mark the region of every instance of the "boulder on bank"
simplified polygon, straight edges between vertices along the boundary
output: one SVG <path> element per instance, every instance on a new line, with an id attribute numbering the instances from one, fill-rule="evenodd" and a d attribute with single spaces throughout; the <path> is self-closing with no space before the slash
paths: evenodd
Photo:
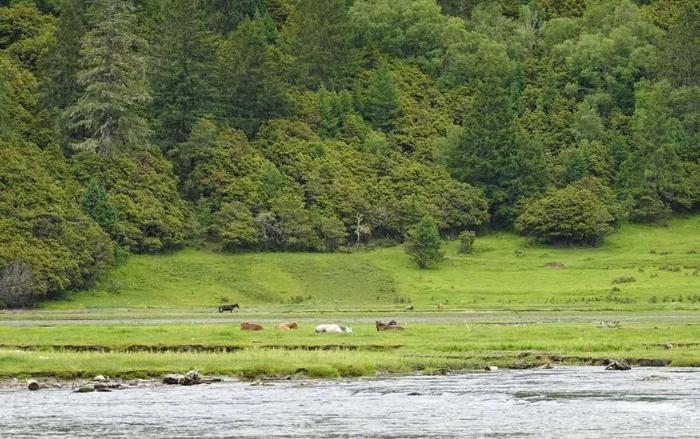
<path id="1" fill-rule="evenodd" d="M 184 376 L 180 374 L 167 374 L 163 376 L 162 382 L 165 384 L 173 385 L 180 384 L 184 378 Z"/>
<path id="2" fill-rule="evenodd" d="M 484 368 L 486 369 L 484 370 L 489 371 L 498 371 L 498 367 L 496 366 L 488 366 Z"/>
<path id="3" fill-rule="evenodd" d="M 615 370 L 620 371 L 631 370 L 631 368 L 629 364 L 624 360 L 615 360 L 611 359 L 607 361 L 609 362 L 608 363 L 604 370 Z"/>
<path id="4" fill-rule="evenodd" d="M 34 391 L 39 390 L 40 386 L 38 382 L 35 380 L 30 380 L 27 382 L 27 386 L 29 390 Z"/>
<path id="5" fill-rule="evenodd" d="M 175 385 L 194 385 L 202 383 L 202 377 L 199 371 L 195 370 L 189 370 L 185 375 L 179 374 L 168 374 L 164 375 L 162 381 L 164 384 Z"/>
<path id="6" fill-rule="evenodd" d="M 82 385 L 74 392 L 79 393 L 88 393 L 93 392 L 95 391 L 95 387 L 91 384 L 84 384 L 86 385 Z"/>
<path id="7" fill-rule="evenodd" d="M 195 385 L 200 383 L 201 381 L 201 376 L 198 370 L 191 370 L 185 374 L 181 383 L 183 385 Z"/>

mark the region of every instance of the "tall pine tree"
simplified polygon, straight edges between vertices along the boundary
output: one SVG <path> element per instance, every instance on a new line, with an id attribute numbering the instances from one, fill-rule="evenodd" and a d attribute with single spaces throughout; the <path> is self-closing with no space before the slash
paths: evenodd
<path id="1" fill-rule="evenodd" d="M 456 178 L 463 181 L 483 188 L 491 206 L 493 219 L 502 225 L 508 225 L 514 220 L 516 203 L 521 198 L 538 194 L 544 186 L 543 155 L 541 146 L 518 131 L 514 117 L 509 90 L 494 81 L 484 81 L 476 84 L 472 104 L 465 115 L 461 130 L 456 137 L 449 142 L 445 153 L 447 164 Z"/>
<path id="2" fill-rule="evenodd" d="M 219 45 L 217 53 L 217 72 L 220 97 L 222 101 L 223 115 L 234 127 L 242 129 L 250 135 L 256 131 L 262 121 L 284 115 L 287 110 L 287 85 L 283 81 L 282 67 L 279 50 L 268 44 L 268 37 L 265 24 L 260 16 L 253 20 L 245 20 Z"/>
<path id="3" fill-rule="evenodd" d="M 355 65 L 353 52 L 350 42 L 350 32 L 348 14 L 348 0 L 300 0 L 288 19 L 284 37 L 287 52 L 295 58 L 293 71 L 294 80 L 300 84 L 317 90 L 323 84 L 329 89 L 339 89 L 347 81 Z"/>
<path id="4" fill-rule="evenodd" d="M 93 28 L 82 38 L 81 69 L 77 75 L 78 84 L 83 88 L 77 103 L 66 110 L 74 128 L 80 131 L 80 137 L 73 145 L 74 149 L 93 151 L 102 155 L 111 156 L 118 152 L 146 147 L 150 131 L 143 113 L 146 106 L 152 99 L 146 79 L 146 59 L 144 55 L 145 40 L 138 36 L 134 8 L 128 0 L 96 0 L 89 9 Z"/>
<path id="5" fill-rule="evenodd" d="M 165 3 L 154 32 L 152 46 L 153 50 L 154 67 L 150 76 L 154 97 L 150 113 L 154 115 L 154 130 L 160 143 L 167 150 L 177 144 L 186 140 L 195 121 L 206 114 L 215 112 L 214 103 L 214 43 L 213 36 L 207 29 L 207 24 L 202 0 L 170 0 Z"/>
<path id="6" fill-rule="evenodd" d="M 391 130 L 401 114 L 399 95 L 395 85 L 386 66 L 382 66 L 374 71 L 363 108 L 363 114 L 366 120 L 376 127 L 385 130 Z"/>

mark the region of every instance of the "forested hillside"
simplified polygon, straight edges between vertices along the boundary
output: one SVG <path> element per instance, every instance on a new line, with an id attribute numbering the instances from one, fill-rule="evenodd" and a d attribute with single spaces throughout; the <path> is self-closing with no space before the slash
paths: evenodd
<path id="1" fill-rule="evenodd" d="M 597 245 L 622 221 L 663 224 L 672 215 L 697 211 L 700 206 L 700 2 L 694 0 L 129 0 L 0 0 L 0 306 L 22 306 L 69 289 L 86 287 L 127 253 L 161 252 L 189 245 L 212 247 L 220 251 L 267 250 L 332 252 L 360 245 L 403 241 L 410 227 L 431 216 L 444 238 L 455 237 L 464 230 L 511 229 L 555 245 Z"/>

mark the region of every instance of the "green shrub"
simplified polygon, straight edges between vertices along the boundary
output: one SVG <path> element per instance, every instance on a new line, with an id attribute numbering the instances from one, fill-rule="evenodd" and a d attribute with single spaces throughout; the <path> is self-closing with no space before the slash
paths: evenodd
<path id="1" fill-rule="evenodd" d="M 436 222 L 432 217 L 426 215 L 409 233 L 409 238 L 406 244 L 406 251 L 419 268 L 426 268 L 433 263 L 440 262 L 444 256 L 440 249 L 441 245 L 441 241 Z"/>
<path id="2" fill-rule="evenodd" d="M 459 234 L 458 238 L 459 242 L 459 252 L 464 254 L 471 253 L 476 237 L 476 233 L 472 231 L 466 230 Z"/>
<path id="3" fill-rule="evenodd" d="M 614 278 L 612 281 L 613 284 L 618 284 L 635 282 L 637 280 L 633 277 L 629 276 L 621 276 Z"/>
<path id="4" fill-rule="evenodd" d="M 157 150 L 147 150 L 118 155 L 113 158 L 107 158 L 87 152 L 74 156 L 71 164 L 73 172 L 78 181 L 87 185 L 90 181 L 99 178 L 108 194 L 107 198 L 119 213 L 118 219 L 113 225 L 111 234 L 116 243 L 132 252 L 150 252 L 179 247 L 184 241 L 184 230 L 187 207 L 177 191 L 177 181 L 173 173 L 171 164 Z"/>
<path id="5" fill-rule="evenodd" d="M 109 232 L 113 230 L 114 225 L 118 219 L 118 213 L 114 205 L 108 200 L 106 191 L 103 186 L 93 179 L 85 190 L 81 198 L 81 206 L 82 210 L 95 220 L 105 231 Z"/>
<path id="6" fill-rule="evenodd" d="M 65 161 L 61 152 L 53 149 L 42 150 L 29 142 L 0 143 L 0 302 L 7 307 L 27 306 L 44 297 L 56 294 L 70 288 L 83 288 L 89 286 L 104 271 L 113 264 L 113 248 L 108 236 L 99 225 L 82 212 L 77 202 L 79 188 L 68 175 Z"/>
<path id="7" fill-rule="evenodd" d="M 529 235 L 548 243 L 559 245 L 597 245 L 601 243 L 604 237 L 613 232 L 615 219 L 604 202 L 590 190 L 572 186 L 552 191 L 543 197 L 526 203 L 523 213 L 518 217 L 515 225 L 517 230 L 524 234 Z"/>

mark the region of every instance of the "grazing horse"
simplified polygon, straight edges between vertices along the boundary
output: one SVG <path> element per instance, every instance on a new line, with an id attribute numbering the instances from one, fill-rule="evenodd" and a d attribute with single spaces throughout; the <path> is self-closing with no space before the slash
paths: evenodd
<path id="1" fill-rule="evenodd" d="M 259 324 L 246 322 L 242 322 L 240 325 L 240 329 L 243 330 L 255 331 L 259 331 L 263 330 L 263 326 Z"/>
<path id="2" fill-rule="evenodd" d="M 352 333 L 352 328 L 334 324 L 323 324 L 316 327 L 315 330 L 316 333 Z"/>
<path id="3" fill-rule="evenodd" d="M 232 304 L 220 306 L 218 308 L 219 312 L 221 313 L 225 311 L 233 312 L 234 309 L 239 308 L 240 308 L 238 304 L 236 303 L 237 304 Z"/>
<path id="4" fill-rule="evenodd" d="M 298 326 L 296 322 L 289 322 L 287 323 L 281 323 L 275 326 L 276 329 L 281 330 L 287 330 L 298 329 Z"/>
<path id="5" fill-rule="evenodd" d="M 379 321 L 375 321 L 376 329 L 377 331 L 398 330 L 404 330 L 405 328 L 401 326 L 399 326 L 395 320 L 392 320 L 387 323 L 386 323 Z"/>

